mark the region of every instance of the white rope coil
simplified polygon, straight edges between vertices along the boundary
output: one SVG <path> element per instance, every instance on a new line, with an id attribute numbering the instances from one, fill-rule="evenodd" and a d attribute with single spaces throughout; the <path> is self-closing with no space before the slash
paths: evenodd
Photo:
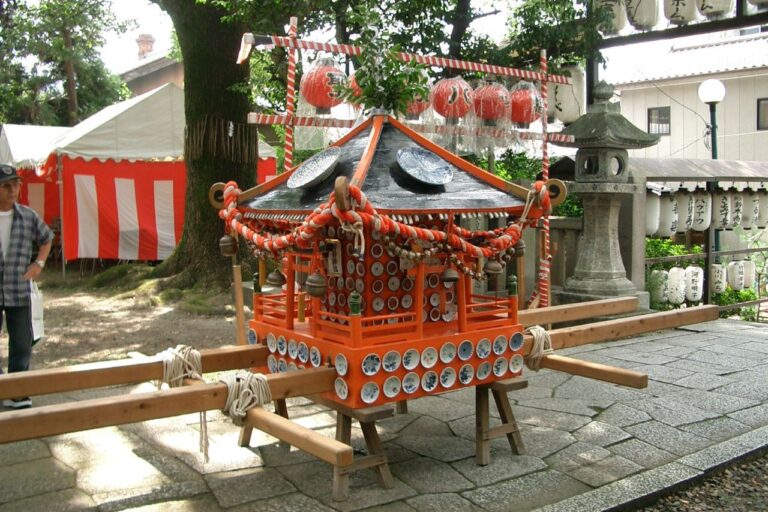
<path id="1" fill-rule="evenodd" d="M 543 327 L 536 325 L 525 329 L 525 332 L 531 334 L 533 337 L 533 345 L 528 355 L 525 360 L 529 369 L 536 372 L 540 370 L 543 357 L 554 352 L 550 335 Z"/>
<path id="2" fill-rule="evenodd" d="M 266 378 L 263 374 L 242 370 L 236 373 L 223 376 L 219 381 L 227 385 L 228 391 L 226 404 L 222 412 L 231 418 L 235 425 L 242 426 L 247 412 L 251 408 L 257 406 L 261 406 L 272 401 L 272 397 L 268 382 Z"/>
<path id="3" fill-rule="evenodd" d="M 197 350 L 185 345 L 178 345 L 174 348 L 170 348 L 157 354 L 163 364 L 163 380 L 155 382 L 159 390 L 164 383 L 173 388 L 181 386 L 185 378 L 202 380 L 202 365 L 200 352 Z M 199 415 L 200 436 L 199 439 L 199 450 L 203 455 L 206 463 L 209 461 L 207 427 L 207 416 L 206 411 L 201 411 Z"/>

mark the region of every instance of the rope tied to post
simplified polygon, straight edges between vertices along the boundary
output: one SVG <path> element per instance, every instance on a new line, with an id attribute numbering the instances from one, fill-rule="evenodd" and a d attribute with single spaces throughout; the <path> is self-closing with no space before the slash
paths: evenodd
<path id="1" fill-rule="evenodd" d="M 265 375 L 244 370 L 231 374 L 225 375 L 219 380 L 227 386 L 228 392 L 226 404 L 222 412 L 232 419 L 233 423 L 238 426 L 242 426 L 248 410 L 254 407 L 263 405 L 272 401 L 271 391 Z"/>
<path id="2" fill-rule="evenodd" d="M 533 335 L 533 345 L 528 355 L 525 359 L 526 365 L 533 371 L 538 372 L 541 367 L 541 362 L 544 356 L 550 354 L 554 353 L 551 338 L 548 332 L 542 326 L 536 325 L 525 329 L 525 332 Z"/>
<path id="3" fill-rule="evenodd" d="M 185 378 L 202 380 L 202 364 L 200 352 L 194 348 L 184 345 L 177 345 L 176 347 L 167 349 L 157 354 L 163 364 L 163 376 L 161 381 L 157 381 L 156 385 L 159 390 L 164 382 L 171 388 L 181 387 Z M 206 411 L 200 411 L 199 416 L 200 435 L 199 442 L 199 451 L 203 454 L 205 462 L 209 461 Z"/>

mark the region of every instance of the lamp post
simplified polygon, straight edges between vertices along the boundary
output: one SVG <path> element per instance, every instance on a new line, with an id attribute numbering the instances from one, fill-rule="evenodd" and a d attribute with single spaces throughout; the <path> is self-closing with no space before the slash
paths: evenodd
<path id="1" fill-rule="evenodd" d="M 708 79 L 701 83 L 698 90 L 698 96 L 701 101 L 709 106 L 710 116 L 711 152 L 711 156 L 713 160 L 718 160 L 716 112 L 716 106 L 725 98 L 725 86 L 721 81 L 714 79 Z M 717 261 L 718 258 L 714 259 L 711 254 L 719 252 L 720 248 L 719 232 L 714 227 L 714 222 L 711 222 L 706 237 L 706 263 L 707 269 L 705 274 L 706 292 L 706 303 L 711 305 L 712 299 L 711 273 L 712 263 Z M 715 183 L 707 181 L 707 191 L 714 196 L 715 188 Z"/>

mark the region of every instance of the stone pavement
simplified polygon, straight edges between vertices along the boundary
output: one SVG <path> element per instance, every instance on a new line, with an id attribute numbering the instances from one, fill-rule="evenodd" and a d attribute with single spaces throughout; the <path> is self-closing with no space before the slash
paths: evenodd
<path id="1" fill-rule="evenodd" d="M 581 359 L 648 372 L 651 380 L 647 389 L 635 390 L 545 370 L 528 374 L 529 388 L 509 394 L 529 454 L 515 457 L 504 438 L 493 440 L 492 463 L 482 468 L 474 463 L 474 393 L 472 388 L 409 402 L 409 412 L 378 423 L 396 483 L 393 489 L 380 489 L 371 469 L 352 473 L 349 501 L 331 502 L 331 467 L 297 450 L 280 447 L 274 438 L 255 430 L 249 448 L 237 447 L 238 429 L 217 411 L 207 413 L 210 459 L 206 464 L 198 451 L 199 416 L 195 414 L 0 446 L 0 512 L 22 511 L 131 510 L 146 512 L 215 511 L 424 511 L 593 511 L 632 506 L 645 497 L 701 476 L 724 463 L 768 447 L 768 329 L 763 325 L 720 320 L 629 339 L 558 351 Z M 299 424 L 334 436 L 334 414 L 301 398 L 290 403 L 289 413 Z M 82 392 L 36 399 L 36 405 L 151 389 L 147 386 Z M 353 445 L 362 452 L 365 446 L 360 429 L 353 429 Z"/>

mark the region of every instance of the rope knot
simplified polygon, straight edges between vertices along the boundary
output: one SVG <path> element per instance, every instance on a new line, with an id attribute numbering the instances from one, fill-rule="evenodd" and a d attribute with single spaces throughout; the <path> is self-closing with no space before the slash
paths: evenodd
<path id="1" fill-rule="evenodd" d="M 531 334 L 533 337 L 533 345 L 528 355 L 525 359 L 526 365 L 533 371 L 538 372 L 541 367 L 541 362 L 544 356 L 554 352 L 550 335 L 544 328 L 538 325 L 535 325 L 525 329 L 525 332 Z"/>
<path id="2" fill-rule="evenodd" d="M 227 401 L 222 412 L 226 415 L 230 417 L 235 425 L 242 426 L 248 410 L 257 406 L 261 406 L 272 401 L 271 391 L 267 379 L 263 374 L 250 372 L 242 369 L 234 374 L 226 375 L 219 380 L 226 385 L 228 389 Z"/>

